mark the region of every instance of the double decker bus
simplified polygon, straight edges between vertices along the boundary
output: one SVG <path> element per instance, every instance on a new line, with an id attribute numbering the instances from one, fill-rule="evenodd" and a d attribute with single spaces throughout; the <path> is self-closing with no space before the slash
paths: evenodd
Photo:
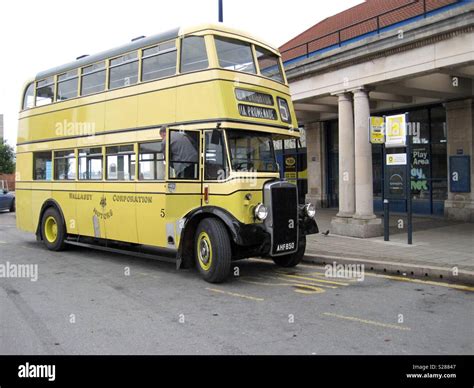
<path id="1" fill-rule="evenodd" d="M 253 257 L 271 257 L 277 265 L 288 267 L 297 266 L 304 254 L 307 234 L 317 233 L 314 208 L 311 204 L 299 205 L 296 186 L 281 179 L 272 141 L 300 137 L 280 56 L 276 49 L 245 33 L 219 25 L 205 25 L 192 28 L 175 29 L 158 35 L 134 39 L 131 43 L 98 54 L 80 57 L 73 62 L 38 73 L 24 88 L 18 130 L 16 200 L 18 229 L 34 233 L 51 251 L 60 251 L 70 244 L 146 256 L 154 255 L 176 262 L 178 268 L 197 267 L 206 281 L 215 283 L 224 281 L 230 273 L 233 261 Z"/>

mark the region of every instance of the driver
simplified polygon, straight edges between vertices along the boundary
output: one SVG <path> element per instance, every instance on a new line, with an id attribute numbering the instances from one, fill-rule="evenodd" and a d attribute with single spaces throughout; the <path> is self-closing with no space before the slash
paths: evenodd
<path id="1" fill-rule="evenodd" d="M 194 139 L 187 133 L 183 131 L 173 131 L 170 135 L 170 156 L 169 154 L 170 165 L 174 168 L 177 178 L 184 179 L 193 179 L 197 178 L 196 169 L 198 162 L 198 145 Z M 160 128 L 160 134 L 163 140 L 162 150 L 163 154 L 166 154 L 166 148 L 168 143 L 165 126 Z"/>

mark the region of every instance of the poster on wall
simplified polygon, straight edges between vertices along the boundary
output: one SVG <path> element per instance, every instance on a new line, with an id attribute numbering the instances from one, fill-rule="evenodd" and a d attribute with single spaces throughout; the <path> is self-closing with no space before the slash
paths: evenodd
<path id="1" fill-rule="evenodd" d="M 406 166 L 398 165 L 387 165 L 386 168 L 385 191 L 385 198 L 395 200 L 402 200 L 406 199 L 406 186 L 407 182 L 406 175 Z"/>
<path id="2" fill-rule="evenodd" d="M 385 124 L 384 117 L 379 117 L 371 116 L 370 119 L 369 136 L 369 140 L 371 144 L 384 144 L 385 142 Z"/>
<path id="3" fill-rule="evenodd" d="M 402 115 L 386 116 L 385 128 L 386 136 L 385 145 L 387 148 L 404 147 L 406 146 L 407 126 L 406 114 L 400 114 Z"/>

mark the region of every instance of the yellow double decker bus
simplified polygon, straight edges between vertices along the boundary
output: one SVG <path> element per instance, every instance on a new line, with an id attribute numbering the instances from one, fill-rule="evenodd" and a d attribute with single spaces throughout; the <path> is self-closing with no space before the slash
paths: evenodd
<path id="1" fill-rule="evenodd" d="M 299 137 L 296 119 L 279 53 L 276 49 L 242 32 L 217 25 L 205 25 L 194 28 L 177 29 L 153 36 L 134 39 L 131 43 L 94 55 L 78 57 L 74 62 L 41 72 L 25 85 L 18 129 L 16 200 L 18 229 L 35 233 L 49 250 L 58 251 L 71 244 L 147 256 L 158 256 L 176 262 L 178 268 L 196 267 L 208 282 L 223 282 L 229 274 L 233 261 L 253 257 L 271 257 L 277 265 L 288 267 L 297 265 L 304 254 L 307 234 L 318 232 L 312 204 L 299 205 L 296 186 L 280 179 L 273 144 L 274 140 Z"/>

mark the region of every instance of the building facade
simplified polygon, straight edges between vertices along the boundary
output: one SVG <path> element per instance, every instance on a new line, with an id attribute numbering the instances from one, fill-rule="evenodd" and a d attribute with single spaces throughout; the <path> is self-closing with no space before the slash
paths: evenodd
<path id="1" fill-rule="evenodd" d="M 383 208 L 385 173 L 381 145 L 371 145 L 368 139 L 369 117 L 406 113 L 412 133 L 413 147 L 411 157 L 411 186 L 414 213 L 442 216 L 458 220 L 474 222 L 473 167 L 472 163 L 474 107 L 474 2 L 461 0 L 370 0 L 325 20 L 296 37 L 280 48 L 284 61 L 299 122 L 306 130 L 308 192 L 305 198 L 321 207 L 337 207 L 339 211 L 333 222 L 333 232 L 362 238 L 379 235 L 382 231 L 380 218 L 375 214 Z M 405 201 L 398 200 L 390 203 L 393 211 L 405 212 Z M 456 173 L 469 187 L 455 185 L 452 176 Z M 462 158 L 465 166 L 459 171 L 453 169 Z"/>

